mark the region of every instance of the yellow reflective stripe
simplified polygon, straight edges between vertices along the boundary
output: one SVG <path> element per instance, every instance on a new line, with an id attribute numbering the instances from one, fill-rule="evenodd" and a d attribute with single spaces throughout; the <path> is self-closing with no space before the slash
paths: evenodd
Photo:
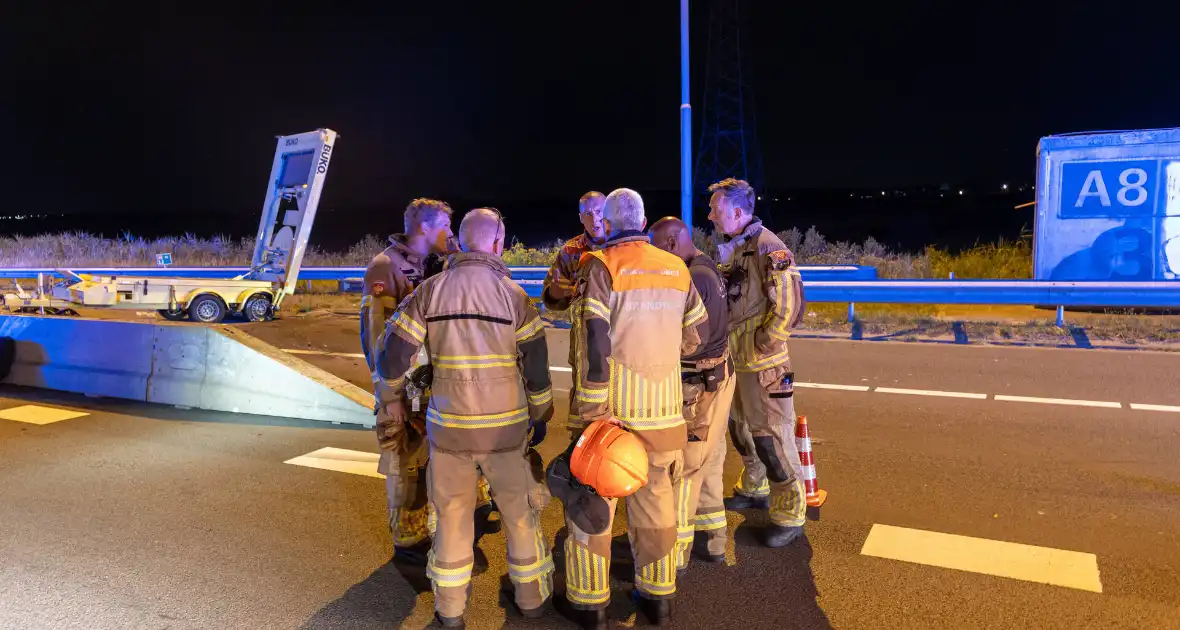
<path id="1" fill-rule="evenodd" d="M 426 335 L 426 329 L 420 324 L 400 311 L 394 314 L 389 320 L 396 325 L 421 344 L 424 340 Z"/>
<path id="2" fill-rule="evenodd" d="M 585 297 L 583 303 L 583 312 L 591 314 L 601 318 L 609 322 L 611 314 L 611 309 L 600 301 L 593 298 Z"/>
<path id="3" fill-rule="evenodd" d="M 620 417 L 618 418 L 625 427 L 629 429 L 640 430 L 657 430 L 676 427 L 684 424 L 684 420 L 682 414 L 677 413 L 658 417 L 640 418 L 628 418 Z"/>
<path id="4" fill-rule="evenodd" d="M 606 575 L 605 559 L 590 553 L 587 549 L 574 543 L 571 538 L 566 540 L 567 570 L 567 597 L 571 602 L 586 605 L 606 604 L 610 598 L 610 590 Z"/>
<path id="5" fill-rule="evenodd" d="M 518 343 L 531 337 L 543 328 L 543 322 L 539 317 L 535 317 L 516 331 L 516 339 Z"/>
<path id="6" fill-rule="evenodd" d="M 583 388 L 578 389 L 575 397 L 577 401 L 591 403 L 604 403 L 608 401 L 609 388 Z"/>
<path id="7" fill-rule="evenodd" d="M 427 568 L 427 575 L 437 586 L 444 587 L 462 587 L 467 585 L 471 580 L 473 568 L 473 562 L 469 563 L 462 567 L 454 568 L 444 568 L 438 567 L 435 563 L 435 557 L 432 550 L 429 554 L 429 560 Z"/>
<path id="8" fill-rule="evenodd" d="M 744 467 L 740 476 L 739 476 L 736 488 L 741 494 L 757 498 L 768 496 L 770 492 L 770 486 L 768 480 L 764 478 L 758 487 L 754 489 L 749 489 L 744 486 L 746 475 L 746 471 Z"/>
<path id="9" fill-rule="evenodd" d="M 432 407 L 427 409 L 427 420 L 432 423 L 451 428 L 474 429 L 493 428 L 507 426 L 520 422 L 525 422 L 529 419 L 528 409 L 526 408 L 495 414 L 472 415 L 445 413 Z"/>
<path id="10" fill-rule="evenodd" d="M 727 526 L 725 511 L 720 511 L 695 515 L 695 531 L 710 531 L 723 528 Z"/>
<path id="11" fill-rule="evenodd" d="M 549 387 L 537 392 L 526 392 L 528 403 L 535 406 L 544 404 L 552 401 L 552 391 L 551 387 Z"/>
<path id="12" fill-rule="evenodd" d="M 436 368 L 464 369 L 474 369 L 494 367 L 512 367 L 517 365 L 515 354 L 496 354 L 494 355 L 439 355 L 432 358 L 432 362 Z"/>
<path id="13" fill-rule="evenodd" d="M 640 590 L 649 594 L 658 596 L 671 595 L 675 593 L 675 567 L 678 554 L 674 550 L 672 553 L 642 568 L 638 573 L 635 580 L 636 587 Z"/>
<path id="14" fill-rule="evenodd" d="M 515 583 L 524 583 L 544 578 L 549 573 L 553 571 L 555 567 L 551 557 L 546 557 L 528 565 L 516 565 L 510 562 L 508 564 L 508 568 L 510 580 Z"/>
<path id="15" fill-rule="evenodd" d="M 702 319 L 706 314 L 706 310 L 703 302 L 698 302 L 694 308 L 684 315 L 683 322 L 683 327 L 686 328 L 693 325 Z"/>

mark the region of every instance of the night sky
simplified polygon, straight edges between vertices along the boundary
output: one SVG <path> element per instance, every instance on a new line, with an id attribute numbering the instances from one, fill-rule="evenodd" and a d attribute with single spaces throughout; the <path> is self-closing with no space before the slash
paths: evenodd
<path id="1" fill-rule="evenodd" d="M 10 141 L 4 157 L 6 204 L 65 212 L 144 210 L 258 213 L 276 136 L 328 126 L 342 134 L 321 206 L 373 213 L 398 211 L 414 196 L 436 196 L 510 208 L 515 199 L 558 198 L 573 204 L 583 191 L 628 186 L 644 192 L 679 188 L 679 10 L 675 1 L 519 2 L 434 2 L 387 2 L 376 12 L 350 3 L 157 3 L 36 4 L 6 20 L 9 86 L 2 100 Z M 1180 126 L 1180 89 L 1175 18 L 1145 3 L 1063 2 L 1029 10 L 1030 3 L 813 3 L 768 1 L 751 2 L 749 70 L 767 184 L 779 188 L 906 186 L 970 180 L 1034 180 L 1036 140 L 1052 132 Z M 698 125 L 704 79 L 708 2 L 693 2 L 693 116 Z"/>

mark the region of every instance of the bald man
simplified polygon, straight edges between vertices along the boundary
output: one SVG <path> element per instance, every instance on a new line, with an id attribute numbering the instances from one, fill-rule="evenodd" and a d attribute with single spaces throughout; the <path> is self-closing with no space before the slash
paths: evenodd
<path id="1" fill-rule="evenodd" d="M 385 384 L 380 403 L 393 422 L 405 422 L 407 413 L 401 380 L 422 345 L 427 347 L 434 372 L 430 400 L 425 414 L 430 463 L 426 473 L 429 499 L 438 521 L 427 569 L 435 596 L 436 615 L 442 627 L 462 627 L 474 562 L 474 524 L 471 515 L 477 504 L 476 482 L 482 472 L 491 486 L 506 534 L 508 575 L 515 588 L 515 604 L 524 616 L 539 617 L 552 591 L 553 562 L 541 529 L 540 518 L 549 497 L 533 447 L 540 443 L 553 410 L 546 341 L 539 314 L 501 259 L 505 229 L 499 213 L 492 209 L 476 209 L 465 215 L 458 234 L 461 252 L 451 256 L 444 271 L 422 282 L 390 319 L 379 342 L 378 371 Z"/>
<path id="2" fill-rule="evenodd" d="M 708 319 L 699 330 L 702 344 L 695 353 L 681 360 L 684 406 L 683 414 L 688 427 L 689 437 L 684 452 L 684 474 L 674 489 L 677 502 L 677 541 L 679 553 L 677 569 L 687 569 L 696 531 L 706 537 L 706 552 L 701 559 L 712 564 L 724 562 L 727 543 L 727 533 L 724 501 L 723 470 L 726 448 L 725 434 L 736 382 L 728 347 L 728 310 L 724 293 L 724 284 L 716 263 L 693 245 L 690 228 L 679 219 L 667 217 L 656 222 L 649 231 L 652 244 L 683 259 L 688 266 L 693 283 L 705 304 Z"/>

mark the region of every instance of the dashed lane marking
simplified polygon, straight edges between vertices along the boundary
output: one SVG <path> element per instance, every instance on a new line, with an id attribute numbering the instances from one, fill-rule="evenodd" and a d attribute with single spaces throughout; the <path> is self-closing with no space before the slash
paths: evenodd
<path id="1" fill-rule="evenodd" d="M 21 422 L 38 425 L 44 425 L 91 415 L 86 412 L 32 405 L 24 405 L 0 411 L 0 419 Z"/>
<path id="2" fill-rule="evenodd" d="M 897 388 L 877 387 L 875 391 L 879 393 L 888 393 L 906 395 L 929 396 L 958 398 L 975 399 L 983 400 L 987 399 L 987 394 L 948 391 L 910 389 Z"/>
<path id="3" fill-rule="evenodd" d="M 1015 396 L 996 394 L 995 400 L 1000 401 L 1033 403 L 1062 405 L 1083 406 L 1090 407 L 1111 408 L 1118 409 L 1122 408 L 1122 404 L 1118 402 L 1069 399 L 1047 398 L 1019 396 Z"/>
<path id="4" fill-rule="evenodd" d="M 922 530 L 878 524 L 874 524 L 861 550 L 863 555 L 1071 588 L 1098 593 L 1102 592 L 1097 557 L 1093 554 Z"/>
<path id="5" fill-rule="evenodd" d="M 1130 403 L 1130 408 L 1134 410 L 1170 412 L 1180 413 L 1180 406 L 1150 404 Z"/>
<path id="6" fill-rule="evenodd" d="M 849 385 L 818 383 L 797 382 L 793 384 L 795 387 L 821 389 L 839 390 L 868 392 L 872 388 L 869 386 Z"/>
<path id="7" fill-rule="evenodd" d="M 989 394 L 980 393 L 867 386 L 826 383 L 796 382 L 795 387 L 804 388 L 864 392 L 871 392 L 902 395 L 909 395 L 980 400 L 988 400 Z M 996 394 L 991 398 L 997 401 L 1079 406 L 1118 409 L 1125 408 L 1122 402 L 1037 397 Z M 1129 403 L 1129 408 L 1133 410 L 1180 413 L 1180 406 L 1137 403 Z M 284 349 L 287 353 L 333 356 L 351 358 L 365 358 L 361 353 L 340 353 L 314 350 Z M 572 368 L 567 366 L 550 366 L 551 372 L 572 373 Z"/>
<path id="8" fill-rule="evenodd" d="M 289 464 L 384 479 L 384 475 L 380 474 L 377 469 L 379 459 L 379 455 L 375 453 L 329 447 L 325 447 L 309 453 L 283 462 Z"/>
<path id="9" fill-rule="evenodd" d="M 342 357 L 345 358 L 364 358 L 364 353 L 344 353 L 323 351 L 296 349 L 283 349 L 283 351 L 292 354 L 316 355 Z"/>

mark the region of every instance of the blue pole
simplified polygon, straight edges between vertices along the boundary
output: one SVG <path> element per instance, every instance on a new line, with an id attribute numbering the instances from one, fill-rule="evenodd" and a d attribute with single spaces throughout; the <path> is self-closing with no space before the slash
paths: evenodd
<path id="1" fill-rule="evenodd" d="M 689 82 L 689 29 L 689 0 L 680 0 L 681 60 L 681 87 L 682 94 L 680 110 L 681 122 L 681 220 L 691 229 L 693 225 L 692 216 L 692 180 L 691 157 L 691 134 L 692 130 Z"/>

